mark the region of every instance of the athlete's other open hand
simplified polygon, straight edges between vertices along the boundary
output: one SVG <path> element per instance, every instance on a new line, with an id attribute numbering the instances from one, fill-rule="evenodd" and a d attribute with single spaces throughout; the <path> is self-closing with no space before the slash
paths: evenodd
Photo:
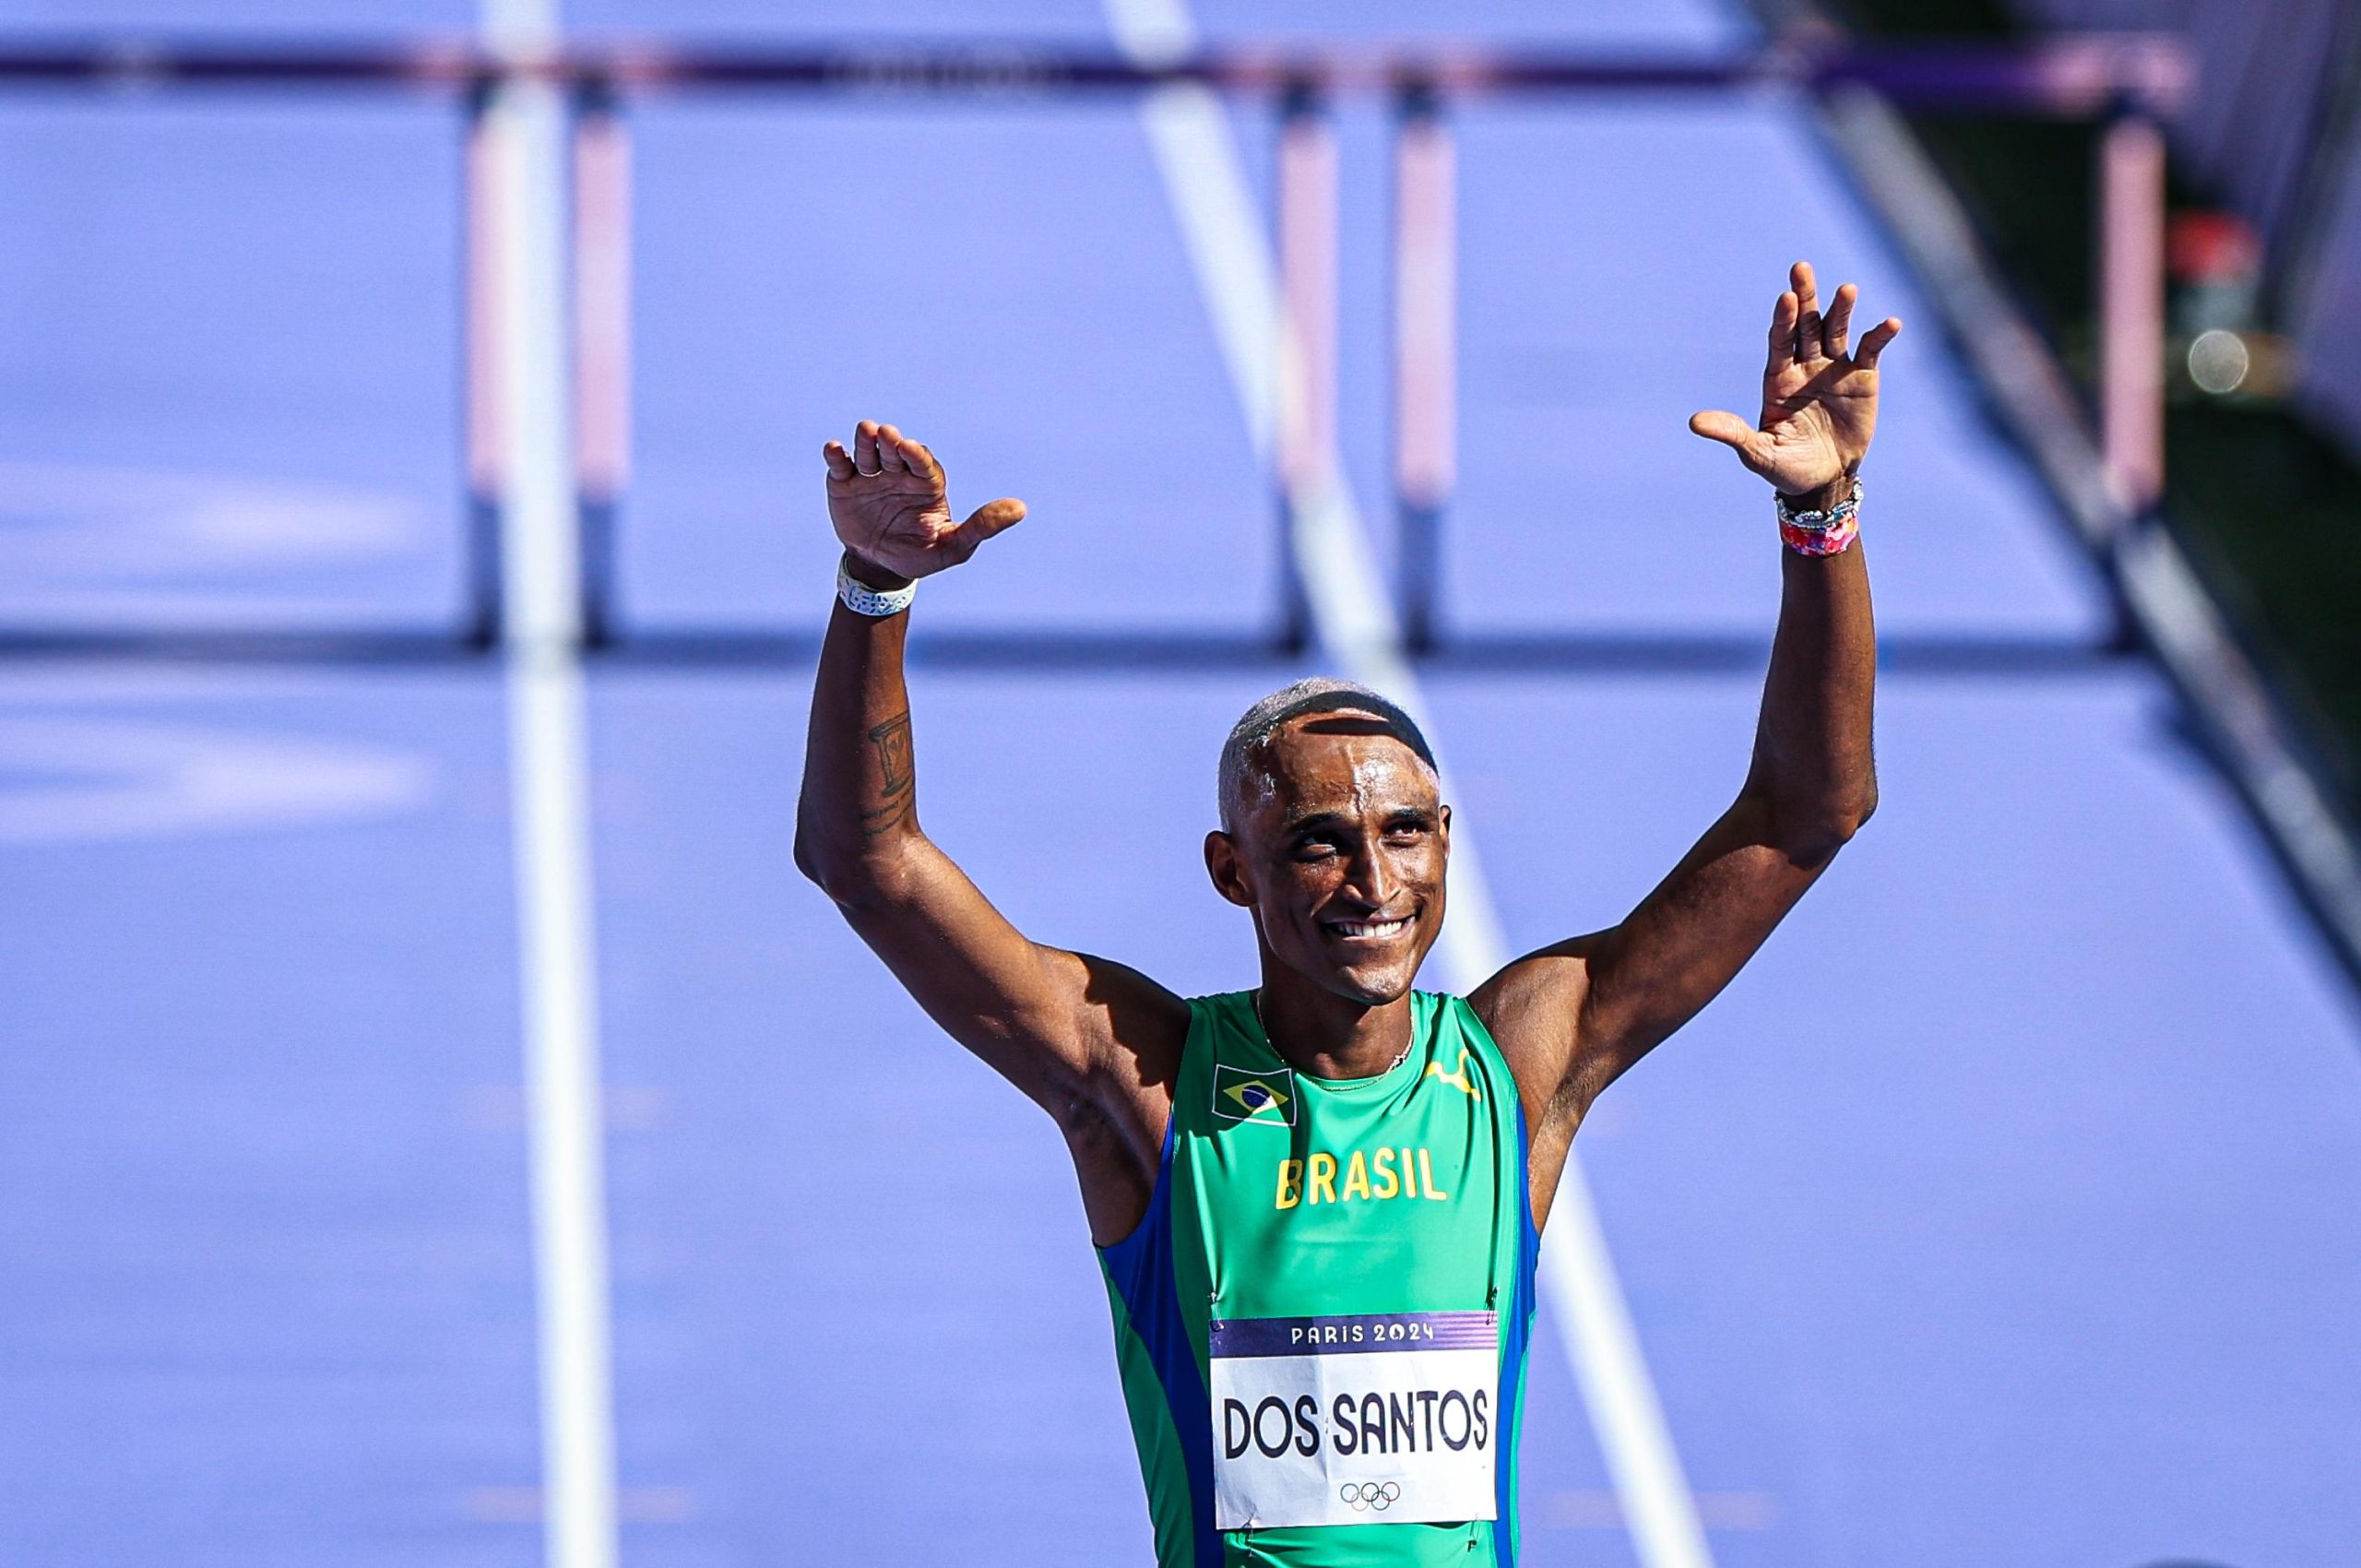
<path id="1" fill-rule="evenodd" d="M 925 445 L 902 434 L 893 426 L 864 420 L 857 426 L 852 448 L 832 440 L 825 444 L 830 517 L 836 535 L 857 562 L 876 568 L 875 576 L 916 579 L 964 563 L 984 540 L 1014 525 L 1026 514 L 1024 503 L 1008 497 L 991 501 L 958 523 L 953 522 L 943 469 Z"/>
<path id="2" fill-rule="evenodd" d="M 1822 316 L 1811 267 L 1798 260 L 1791 270 L 1791 288 L 1778 297 L 1772 324 L 1759 428 L 1726 411 L 1697 412 L 1689 422 L 1693 433 L 1733 447 L 1745 466 L 1791 497 L 1813 496 L 1818 504 L 1845 498 L 1842 493 L 1819 496 L 1856 475 L 1871 439 L 1877 412 L 1879 357 L 1903 327 L 1899 319 L 1889 317 L 1869 330 L 1847 352 L 1851 320 L 1858 291 L 1856 284 L 1844 283 Z"/>

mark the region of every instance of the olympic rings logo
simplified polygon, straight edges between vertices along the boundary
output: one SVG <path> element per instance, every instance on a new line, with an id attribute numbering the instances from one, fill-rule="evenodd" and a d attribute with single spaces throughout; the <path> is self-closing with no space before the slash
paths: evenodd
<path id="1" fill-rule="evenodd" d="M 1357 1511 L 1384 1511 L 1402 1495 L 1399 1483 L 1388 1481 L 1382 1483 L 1347 1483 L 1340 1488 L 1340 1499 Z"/>

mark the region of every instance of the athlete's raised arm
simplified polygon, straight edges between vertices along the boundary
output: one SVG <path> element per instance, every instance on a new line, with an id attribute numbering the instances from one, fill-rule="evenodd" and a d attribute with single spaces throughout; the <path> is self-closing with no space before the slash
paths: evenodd
<path id="1" fill-rule="evenodd" d="M 1549 947 L 1513 963 L 1470 997 L 1515 1070 L 1532 1123 L 1536 1195 L 1546 1198 L 1580 1118 L 1599 1090 L 1722 991 L 1876 806 L 1871 745 L 1875 640 L 1863 551 L 1842 546 L 1854 524 L 1848 513 L 1825 531 L 1784 529 L 1782 604 L 1749 773 L 1735 803 L 1620 925 Z M 1774 309 L 1759 426 L 1726 411 L 1696 414 L 1691 431 L 1732 447 L 1749 469 L 1772 482 L 1795 512 L 1826 514 L 1852 497 L 1877 413 L 1879 356 L 1902 326 L 1889 317 L 1847 349 L 1857 289 L 1841 286 L 1822 317 L 1810 267 L 1798 262 Z"/>
<path id="2" fill-rule="evenodd" d="M 1059 1123 L 1075 1159 L 1094 1239 L 1104 1244 L 1129 1233 L 1145 1208 L 1157 1169 L 1172 1077 L 1187 1031 L 1187 1004 L 1123 966 L 1035 944 L 1018 932 L 919 827 L 911 720 L 903 669 L 908 607 L 901 596 L 918 580 L 965 562 L 980 544 L 1024 517 L 1022 503 L 1002 498 L 954 523 L 943 469 L 926 447 L 889 426 L 862 422 L 850 451 L 833 440 L 825 445 L 829 511 L 853 588 L 840 594 L 825 637 L 812 709 L 795 841 L 797 865 L 833 898 L 853 928 L 939 1026 L 1041 1105 Z"/>

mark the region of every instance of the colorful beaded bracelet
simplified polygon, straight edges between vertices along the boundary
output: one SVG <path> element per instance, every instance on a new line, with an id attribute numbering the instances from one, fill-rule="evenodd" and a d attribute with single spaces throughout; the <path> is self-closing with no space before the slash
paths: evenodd
<path id="1" fill-rule="evenodd" d="M 1859 480 L 1854 480 L 1850 494 L 1824 511 L 1795 510 L 1786 493 L 1775 493 L 1776 509 L 1782 540 L 1787 548 L 1806 556 L 1832 556 L 1845 552 L 1857 537 L 1857 512 L 1862 493 Z"/>

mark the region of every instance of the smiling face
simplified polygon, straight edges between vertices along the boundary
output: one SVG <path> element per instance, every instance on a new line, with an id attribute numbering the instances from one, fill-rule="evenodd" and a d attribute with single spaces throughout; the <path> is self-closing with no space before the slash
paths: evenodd
<path id="1" fill-rule="evenodd" d="M 1443 919 L 1449 820 L 1433 771 L 1379 719 L 1344 710 L 1309 715 L 1282 726 L 1253 751 L 1230 814 L 1232 829 L 1207 836 L 1207 866 L 1224 897 L 1252 910 L 1264 943 L 1278 961 L 1334 993 L 1371 1005 L 1393 1002 L 1406 992 Z"/>

